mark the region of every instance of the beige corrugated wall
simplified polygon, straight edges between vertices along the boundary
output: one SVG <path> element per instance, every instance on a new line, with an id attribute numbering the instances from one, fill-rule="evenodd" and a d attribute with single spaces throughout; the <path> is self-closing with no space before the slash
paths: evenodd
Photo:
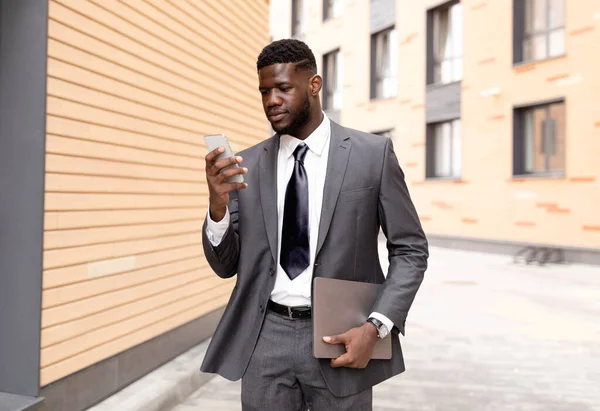
<path id="1" fill-rule="evenodd" d="M 197 318 L 227 303 L 233 281 L 220 279 L 207 267 L 201 247 L 201 226 L 208 202 L 203 159 L 206 154 L 202 135 L 225 132 L 237 151 L 267 138 L 269 130 L 260 105 L 255 66 L 256 57 L 268 40 L 268 3 L 263 0 L 124 0 L 51 0 L 49 20 L 47 136 L 41 378 L 43 386 Z"/>

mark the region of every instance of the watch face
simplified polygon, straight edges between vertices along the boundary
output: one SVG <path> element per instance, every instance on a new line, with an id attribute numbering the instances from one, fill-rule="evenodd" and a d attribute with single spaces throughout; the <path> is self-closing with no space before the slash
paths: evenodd
<path id="1" fill-rule="evenodd" d="M 379 337 L 382 339 L 386 337 L 389 333 L 389 331 L 385 325 L 382 325 L 379 330 Z"/>

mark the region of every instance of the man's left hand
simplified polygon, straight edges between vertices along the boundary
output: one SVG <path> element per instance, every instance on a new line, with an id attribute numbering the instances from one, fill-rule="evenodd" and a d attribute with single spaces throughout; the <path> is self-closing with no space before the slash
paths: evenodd
<path id="1" fill-rule="evenodd" d="M 366 367 L 369 362 L 376 344 L 379 338 L 377 329 L 372 323 L 366 323 L 361 326 L 352 329 L 343 334 L 322 338 L 326 343 L 333 344 L 345 344 L 346 353 L 335 359 L 331 359 L 331 367 L 335 368 L 342 367 L 357 368 L 362 369 Z"/>

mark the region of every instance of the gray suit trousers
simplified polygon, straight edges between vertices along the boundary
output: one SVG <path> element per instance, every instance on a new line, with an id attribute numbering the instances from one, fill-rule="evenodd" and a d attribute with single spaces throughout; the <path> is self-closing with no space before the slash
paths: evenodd
<path id="1" fill-rule="evenodd" d="M 242 379 L 242 411 L 249 411 L 358 411 L 372 411 L 372 388 L 346 397 L 335 397 L 328 388 L 321 372 L 319 361 L 314 358 L 312 351 L 312 323 L 310 319 L 298 319 L 292 320 L 268 311 L 258 341 L 248 367 Z"/>

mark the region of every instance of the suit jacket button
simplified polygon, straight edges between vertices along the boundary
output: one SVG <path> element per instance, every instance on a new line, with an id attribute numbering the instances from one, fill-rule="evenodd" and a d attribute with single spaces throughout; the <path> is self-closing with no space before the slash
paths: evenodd
<path id="1" fill-rule="evenodd" d="M 272 268 L 271 267 L 270 271 L 269 271 L 271 276 L 273 276 L 275 274 L 275 270 Z"/>
<path id="2" fill-rule="evenodd" d="M 259 309 L 260 307 L 260 312 L 263 312 L 264 310 L 264 309 L 263 305 L 260 305 Z"/>

